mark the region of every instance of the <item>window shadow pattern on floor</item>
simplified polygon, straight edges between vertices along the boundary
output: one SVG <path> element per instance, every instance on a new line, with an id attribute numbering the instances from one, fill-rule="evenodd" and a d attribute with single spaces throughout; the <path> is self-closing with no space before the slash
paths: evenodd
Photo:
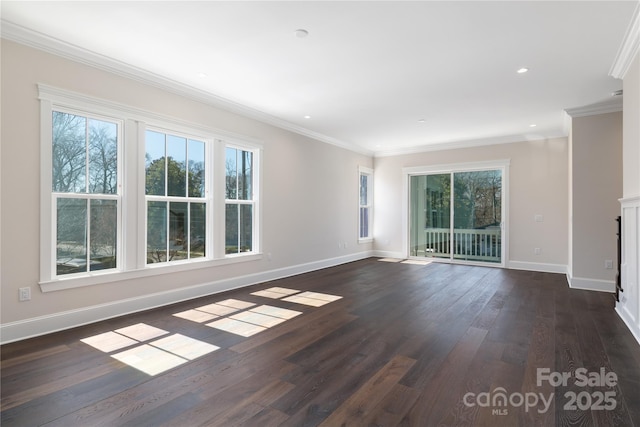
<path id="1" fill-rule="evenodd" d="M 172 334 L 168 331 L 143 323 L 138 323 L 133 325 L 85 338 L 80 341 L 98 350 L 108 354 L 113 358 L 151 376 L 156 375 L 218 350 L 221 347 L 179 334 Z M 266 304 L 260 305 L 252 302 L 235 299 L 228 299 L 172 314 L 173 316 L 205 325 L 212 328 L 245 337 L 249 337 L 303 314 L 303 312 Z M 315 307 L 319 307 L 341 299 L 341 296 L 279 287 L 274 287 L 251 293 L 251 295 Z"/>

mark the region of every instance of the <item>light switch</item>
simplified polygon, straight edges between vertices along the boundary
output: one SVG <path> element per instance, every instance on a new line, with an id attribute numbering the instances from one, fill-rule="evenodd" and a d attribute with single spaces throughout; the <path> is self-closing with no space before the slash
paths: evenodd
<path id="1" fill-rule="evenodd" d="M 535 222 L 543 222 L 544 220 L 544 219 L 543 215 L 539 214 L 536 214 L 534 218 L 535 220 Z"/>

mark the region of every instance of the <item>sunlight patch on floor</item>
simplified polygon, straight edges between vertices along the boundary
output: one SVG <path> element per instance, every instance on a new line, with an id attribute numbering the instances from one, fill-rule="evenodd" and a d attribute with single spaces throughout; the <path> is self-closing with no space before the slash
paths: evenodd
<path id="1" fill-rule="evenodd" d="M 110 352 L 124 348 L 138 343 L 139 342 L 129 338 L 112 331 L 79 340 L 103 352 Z"/>
<path id="2" fill-rule="evenodd" d="M 248 337 L 254 335 L 267 329 L 268 328 L 237 320 L 228 318 L 224 318 L 219 320 L 206 324 L 207 326 L 228 332 L 245 337 Z"/>
<path id="3" fill-rule="evenodd" d="M 214 303 L 203 306 L 199 307 L 198 306 L 195 310 L 206 312 L 212 314 L 219 316 L 222 316 L 239 311 L 239 309 L 221 305 Z"/>
<path id="4" fill-rule="evenodd" d="M 263 305 L 250 309 L 249 311 L 267 315 L 284 319 L 290 319 L 297 316 L 302 314 L 302 312 L 287 309 L 268 305 Z"/>
<path id="5" fill-rule="evenodd" d="M 219 317 L 218 315 L 212 314 L 202 311 L 196 309 L 193 309 L 173 314 L 173 316 L 199 323 L 203 323 Z"/>
<path id="6" fill-rule="evenodd" d="M 301 292 L 298 290 L 280 287 L 273 287 L 267 289 L 251 293 L 251 295 L 261 296 L 263 297 L 275 299 L 280 299 L 287 296 Z"/>
<path id="7" fill-rule="evenodd" d="M 179 334 L 168 335 L 171 332 L 143 323 L 140 323 L 82 339 L 82 342 L 105 353 L 119 352 L 109 356 L 149 375 L 156 375 L 217 350 L 220 347 Z M 173 316 L 198 323 L 203 323 L 209 327 L 245 337 L 249 337 L 266 330 L 304 313 L 303 312 L 267 305 L 259 305 L 251 302 L 234 299 L 227 299 L 218 302 L 175 313 Z M 302 292 L 298 290 L 279 287 L 274 287 L 251 294 L 312 306 L 319 307 L 342 298 L 341 296 L 308 291 Z"/>
<path id="8" fill-rule="evenodd" d="M 220 305 L 234 308 L 239 309 L 245 309 L 257 305 L 254 303 L 249 302 L 233 299 L 229 299 L 215 303 L 218 305 Z"/>
<path id="9" fill-rule="evenodd" d="M 166 335 L 170 332 L 142 323 L 133 325 L 82 339 L 80 341 L 105 353 L 111 353 L 128 347 L 132 347 L 109 356 L 149 375 L 155 375 L 212 352 L 219 349 L 219 347 L 180 334 Z"/>
<path id="10" fill-rule="evenodd" d="M 158 337 L 164 335 L 169 334 L 169 332 L 143 323 L 139 323 L 127 327 L 115 330 L 115 332 L 133 339 L 139 341 L 144 341 Z"/>
<path id="11" fill-rule="evenodd" d="M 207 324 L 207 326 L 226 331 L 238 335 L 249 337 L 286 321 L 303 313 L 302 312 L 266 305 L 262 305 L 248 310 L 233 314 L 226 318 L 215 321 Z"/>
<path id="12" fill-rule="evenodd" d="M 405 259 L 399 258 L 382 258 L 377 261 L 382 262 L 398 263 L 403 261 Z"/>
<path id="13" fill-rule="evenodd" d="M 297 303 L 310 306 L 319 307 L 342 298 L 343 297 L 339 296 L 314 292 L 304 292 L 302 293 L 285 298 L 281 299 L 284 301 Z"/>
<path id="14" fill-rule="evenodd" d="M 427 265 L 432 263 L 433 261 L 430 260 L 428 261 L 408 259 L 401 262 L 404 264 L 423 265 Z"/>
<path id="15" fill-rule="evenodd" d="M 187 360 L 175 355 L 154 347 L 147 344 L 144 344 L 128 350 L 112 355 L 113 358 L 143 372 L 153 376 L 166 371 L 187 362 Z"/>
<path id="16" fill-rule="evenodd" d="M 153 346 L 174 354 L 189 360 L 193 360 L 204 355 L 219 349 L 219 347 L 179 334 L 175 334 L 170 336 L 159 339 L 150 343 Z"/>
<path id="17" fill-rule="evenodd" d="M 255 312 L 247 311 L 230 316 L 231 319 L 237 320 L 267 328 L 270 328 L 287 320 L 287 319 L 280 318 L 267 315 Z"/>

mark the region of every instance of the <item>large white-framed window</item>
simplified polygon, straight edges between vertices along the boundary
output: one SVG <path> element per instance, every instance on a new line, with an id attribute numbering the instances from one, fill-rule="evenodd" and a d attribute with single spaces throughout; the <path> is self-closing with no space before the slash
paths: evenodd
<path id="1" fill-rule="evenodd" d="M 51 110 L 50 144 L 49 149 L 51 163 L 47 169 L 51 174 L 50 196 L 51 210 L 51 262 L 49 273 L 52 277 L 71 277 L 120 268 L 121 240 L 121 209 L 120 156 L 122 136 L 122 122 L 118 119 L 56 107 Z"/>
<path id="2" fill-rule="evenodd" d="M 203 138 L 147 127 L 145 131 L 145 176 L 146 264 L 167 263 L 207 257 L 207 218 L 211 203 L 207 197 L 208 191 L 207 172 L 208 168 L 206 144 Z"/>
<path id="3" fill-rule="evenodd" d="M 230 256 L 259 252 L 260 248 L 259 217 L 259 181 L 260 147 L 248 145 L 240 145 L 229 141 L 225 146 L 225 255 Z"/>
<path id="4" fill-rule="evenodd" d="M 41 144 L 40 288 L 46 292 L 188 270 L 261 259 L 260 172 L 263 146 L 260 141 L 113 102 L 39 84 Z M 226 164 L 235 152 L 235 160 L 232 164 L 235 175 L 227 173 Z M 227 237 L 237 243 L 227 245 Z"/>
<path id="5" fill-rule="evenodd" d="M 373 169 L 360 166 L 359 169 L 359 208 L 358 212 L 359 218 L 358 224 L 359 234 L 358 238 L 360 242 L 367 242 L 373 240 L 372 230 L 373 218 Z"/>

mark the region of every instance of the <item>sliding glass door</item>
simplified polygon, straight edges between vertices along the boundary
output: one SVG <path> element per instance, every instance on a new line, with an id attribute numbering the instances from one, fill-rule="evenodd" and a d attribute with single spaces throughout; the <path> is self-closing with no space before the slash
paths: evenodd
<path id="1" fill-rule="evenodd" d="M 439 258 L 460 261 L 502 264 L 503 212 L 503 168 L 496 169 L 456 171 L 409 175 L 409 234 L 409 255 L 413 257 Z"/>

